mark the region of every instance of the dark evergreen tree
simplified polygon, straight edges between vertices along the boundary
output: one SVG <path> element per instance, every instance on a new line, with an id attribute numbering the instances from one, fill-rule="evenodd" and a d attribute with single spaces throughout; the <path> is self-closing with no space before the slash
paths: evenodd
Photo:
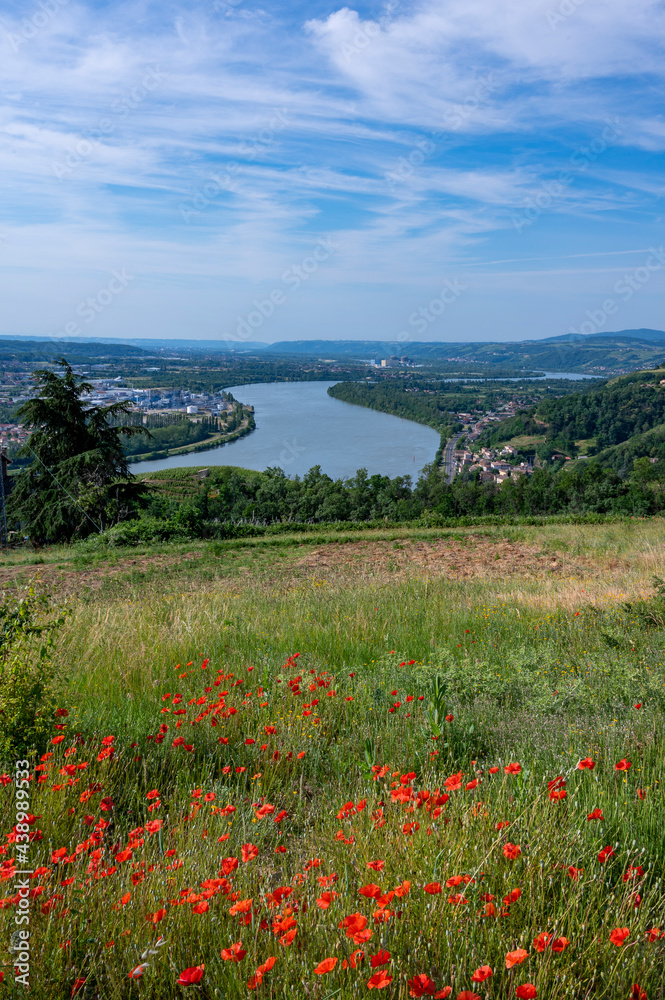
<path id="1" fill-rule="evenodd" d="M 34 462 L 15 478 L 8 505 L 8 516 L 19 522 L 33 544 L 62 542 L 86 536 L 98 528 L 103 530 L 133 515 L 144 489 L 130 474 L 121 443 L 121 435 L 145 433 L 143 426 L 118 426 L 120 419 L 130 411 L 130 403 L 122 402 L 103 407 L 87 405 L 84 396 L 94 388 L 75 374 L 67 361 L 62 357 L 57 363 L 63 370 L 62 375 L 47 369 L 36 370 L 34 376 L 40 391 L 38 396 L 24 403 L 16 415 L 32 433 L 22 453 L 32 458 Z"/>

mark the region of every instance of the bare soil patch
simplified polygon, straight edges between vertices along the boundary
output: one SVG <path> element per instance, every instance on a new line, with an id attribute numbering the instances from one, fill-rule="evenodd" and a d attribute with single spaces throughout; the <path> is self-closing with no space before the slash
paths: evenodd
<path id="1" fill-rule="evenodd" d="M 513 576 L 536 577 L 556 575 L 573 576 L 589 576 L 600 569 L 589 560 L 571 557 L 559 552 L 544 553 L 541 547 L 525 543 L 502 540 L 494 541 L 482 536 L 468 535 L 465 541 L 442 539 L 431 542 L 405 539 L 398 541 L 367 541 L 345 544 L 332 543 L 318 547 L 296 562 L 299 567 L 319 572 L 333 570 L 377 572 L 390 571 L 394 574 L 408 574 L 413 571 L 425 569 L 430 575 L 444 575 L 451 579 L 462 580 L 481 578 L 499 579 Z"/>

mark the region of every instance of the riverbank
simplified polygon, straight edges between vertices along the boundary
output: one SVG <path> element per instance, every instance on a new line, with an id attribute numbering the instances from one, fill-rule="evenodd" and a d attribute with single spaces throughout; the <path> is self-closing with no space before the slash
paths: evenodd
<path id="1" fill-rule="evenodd" d="M 150 452 L 132 456 L 132 463 L 159 461 L 165 459 L 207 451 L 233 442 L 245 436 L 255 430 L 255 422 L 253 412 L 248 409 L 244 408 L 245 415 L 240 426 L 230 433 L 220 433 L 200 442 L 178 448 L 164 449 L 157 452 Z"/>

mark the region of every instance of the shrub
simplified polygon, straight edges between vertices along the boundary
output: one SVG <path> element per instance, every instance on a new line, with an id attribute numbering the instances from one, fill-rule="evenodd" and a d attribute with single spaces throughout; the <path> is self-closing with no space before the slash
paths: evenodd
<path id="1" fill-rule="evenodd" d="M 55 705 L 52 692 L 54 679 L 52 658 L 53 634 L 65 621 L 65 610 L 53 607 L 49 594 L 37 594 L 31 586 L 23 597 L 8 597 L 0 607 L 0 760 L 35 750 L 43 749 L 49 734 Z"/>

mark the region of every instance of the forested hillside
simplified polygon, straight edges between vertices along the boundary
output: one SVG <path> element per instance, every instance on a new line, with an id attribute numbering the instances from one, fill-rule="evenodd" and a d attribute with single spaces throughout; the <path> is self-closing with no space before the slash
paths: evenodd
<path id="1" fill-rule="evenodd" d="M 519 448 L 521 440 L 530 437 L 531 449 L 544 459 L 551 459 L 553 454 L 562 453 L 571 458 L 582 456 L 593 457 L 603 466 L 624 476 L 631 472 L 634 461 L 641 458 L 665 459 L 665 384 L 665 368 L 632 374 L 559 398 L 546 398 L 485 432 L 479 440 L 479 444 L 496 445 L 510 441 Z"/>
<path id="2" fill-rule="evenodd" d="M 634 435 L 644 433 L 665 421 L 665 385 L 659 384 L 665 377 L 665 368 L 652 371 L 637 373 L 619 378 L 594 389 L 555 400 L 544 400 L 538 407 L 538 417 L 548 424 L 547 437 L 564 448 L 573 449 L 577 440 L 594 438 L 596 451 L 625 442 Z"/>

